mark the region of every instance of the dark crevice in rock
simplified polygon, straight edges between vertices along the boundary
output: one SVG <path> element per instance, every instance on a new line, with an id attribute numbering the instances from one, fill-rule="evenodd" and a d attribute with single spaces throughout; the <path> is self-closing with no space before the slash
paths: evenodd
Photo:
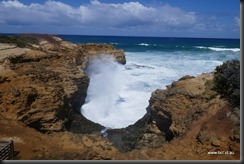
<path id="1" fill-rule="evenodd" d="M 95 123 L 91 121 L 86 118 L 80 113 L 80 109 L 81 107 L 85 102 L 86 97 L 87 95 L 87 91 L 89 83 L 89 79 L 87 75 L 85 78 L 81 79 L 77 79 L 76 82 L 79 89 L 78 90 L 70 99 L 71 104 L 70 111 L 68 114 L 68 120 L 65 124 L 65 128 L 69 131 L 73 132 L 74 133 L 82 134 L 99 133 L 102 129 L 106 128 L 105 127 L 97 123 Z"/>
<path id="2" fill-rule="evenodd" d="M 97 123 L 95 123 L 87 119 L 81 114 L 77 112 L 73 112 L 73 113 L 70 117 L 68 122 L 66 123 L 66 127 L 68 131 L 79 134 L 83 134 L 100 133 L 101 130 L 105 128 L 105 127 Z"/>
<path id="3" fill-rule="evenodd" d="M 27 60 L 23 54 L 22 56 L 18 56 L 9 58 L 9 60 L 10 60 L 12 64 L 22 63 L 26 63 L 34 61 L 36 61 L 37 62 L 41 60 L 39 59 L 28 59 L 27 57 Z"/>
<path id="4" fill-rule="evenodd" d="M 159 129 L 163 132 L 164 132 L 166 136 L 166 140 L 168 141 L 172 140 L 174 136 L 173 132 L 169 129 L 172 123 L 172 121 L 171 116 L 169 112 L 163 111 L 164 115 L 160 116 L 157 115 L 156 118 L 156 124 Z"/>
<path id="5" fill-rule="evenodd" d="M 146 128 L 149 123 L 150 120 L 149 119 L 148 114 L 145 114 L 144 117 L 137 121 L 136 123 L 125 128 L 119 129 L 111 129 L 107 130 L 108 135 L 107 138 L 108 138 L 110 142 L 112 142 L 115 147 L 119 150 L 123 152 L 126 152 L 131 151 L 136 148 L 139 143 L 139 142 L 143 137 L 144 133 L 146 132 Z"/>
<path id="6" fill-rule="evenodd" d="M 36 93 L 28 95 L 27 100 L 26 106 L 27 104 L 27 106 L 31 106 L 31 105 L 36 99 L 38 95 Z"/>
<path id="7" fill-rule="evenodd" d="M 44 52 L 48 55 L 37 57 L 29 57 L 25 54 L 19 56 L 15 56 L 11 57 L 8 58 L 12 64 L 24 64 L 34 62 L 34 63 L 39 62 L 42 60 L 49 59 L 58 59 L 62 58 L 58 55 L 57 54 L 43 51 Z"/>
<path id="8" fill-rule="evenodd" d="M 77 79 L 76 82 L 78 87 L 78 91 L 75 93 L 71 99 L 72 108 L 75 110 L 73 111 L 80 112 L 80 110 L 81 106 L 85 103 L 85 99 L 87 95 L 87 91 L 89 83 L 89 79 L 87 75 L 85 78 L 81 79 Z"/>
<path id="9" fill-rule="evenodd" d="M 43 128 L 41 124 L 41 118 L 28 124 L 28 126 L 37 130 L 42 133 L 46 133 L 48 131 L 44 130 L 43 129 Z"/>

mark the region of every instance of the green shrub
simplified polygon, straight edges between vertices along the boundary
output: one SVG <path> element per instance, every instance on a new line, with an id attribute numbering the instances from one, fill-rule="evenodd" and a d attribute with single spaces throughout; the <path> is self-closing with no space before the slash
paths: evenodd
<path id="1" fill-rule="evenodd" d="M 30 43 L 31 44 L 38 44 L 38 40 L 34 38 L 28 36 L 20 35 L 8 36 L 4 35 L 0 35 L 0 43 L 11 43 L 16 44 L 17 47 L 22 47 L 20 48 L 28 47 Z"/>
<path id="2" fill-rule="evenodd" d="M 240 61 L 238 60 L 230 60 L 225 62 L 221 65 L 216 67 L 214 75 L 214 86 L 213 88 L 220 94 L 221 98 L 223 98 L 227 100 L 233 107 L 240 107 Z"/>

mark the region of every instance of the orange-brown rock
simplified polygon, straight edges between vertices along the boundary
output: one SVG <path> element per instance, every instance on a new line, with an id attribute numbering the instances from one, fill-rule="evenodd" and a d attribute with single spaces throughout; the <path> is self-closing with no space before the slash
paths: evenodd
<path id="1" fill-rule="evenodd" d="M 164 131 L 168 140 L 178 136 L 186 132 L 189 128 L 193 121 L 197 120 L 201 116 L 209 113 L 211 108 L 211 112 L 215 112 L 219 109 L 223 107 L 224 103 L 211 88 L 213 75 L 211 74 L 203 74 L 195 78 L 187 76 L 182 78 L 168 86 L 166 90 L 158 89 L 152 93 L 152 95 L 148 109 L 152 119 L 155 121 L 160 130 Z"/>
<path id="2" fill-rule="evenodd" d="M 210 74 L 203 74 L 197 77 L 186 76 L 168 86 L 166 90 L 159 89 L 152 93 L 149 107 L 147 108 L 151 121 L 155 123 L 160 130 L 165 133 L 166 137 L 165 138 L 170 142 L 164 142 L 161 146 L 154 149 L 155 154 L 153 159 L 186 160 L 197 160 L 202 159 L 206 160 L 217 159 L 240 160 L 240 109 L 233 109 L 226 101 L 222 100 L 216 92 L 212 90 L 213 80 L 213 74 L 209 73 Z M 145 149 L 133 151 L 137 154 L 143 152 L 145 158 L 149 157 L 150 151 L 146 147 Z"/>
<path id="3" fill-rule="evenodd" d="M 38 39 L 38 44 L 29 44 L 25 47 L 19 47 L 13 44 L 0 44 L 0 139 L 13 139 L 15 150 L 15 159 L 53 159 L 60 160 L 64 159 L 75 160 L 197 160 L 240 160 L 240 109 L 234 109 L 216 93 L 212 90 L 213 78 L 213 73 L 203 74 L 197 77 L 185 76 L 163 89 L 158 89 L 152 93 L 145 116 L 132 125 L 122 129 L 107 130 L 107 138 L 101 136 L 100 131 L 103 127 L 88 120 L 76 112 L 84 102 L 89 81 L 84 70 L 89 60 L 99 54 L 107 53 L 114 56 L 121 63 L 125 63 L 125 58 L 122 51 L 118 51 L 110 45 L 87 44 L 87 45 L 69 43 L 57 37 L 48 35 L 31 34 L 27 35 Z"/>
<path id="4" fill-rule="evenodd" d="M 19 47 L 13 43 L 0 43 L 0 114 L 7 118 L 17 120 L 27 125 L 43 132 L 52 131 L 61 131 L 65 129 L 65 125 L 69 120 L 71 115 L 74 110 L 78 111 L 85 98 L 89 80 L 84 70 L 90 58 L 103 54 L 113 55 L 120 63 L 125 63 L 124 51 L 120 50 L 116 50 L 112 45 L 100 45 L 96 44 L 90 45 L 75 44 L 65 41 L 55 36 L 35 34 L 25 35 L 25 37 L 30 37 L 36 39 L 38 42 L 28 44 L 24 47 Z"/>

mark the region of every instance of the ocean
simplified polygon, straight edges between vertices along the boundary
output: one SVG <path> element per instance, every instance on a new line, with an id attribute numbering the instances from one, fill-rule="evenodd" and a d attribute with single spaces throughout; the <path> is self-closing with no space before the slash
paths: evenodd
<path id="1" fill-rule="evenodd" d="M 197 76 L 203 73 L 213 72 L 216 66 L 220 65 L 225 61 L 233 59 L 240 59 L 240 39 L 218 39 L 196 38 L 176 38 L 154 37 L 130 37 L 108 36 L 89 36 L 67 35 L 60 35 L 62 39 L 75 43 L 103 43 L 112 44 L 118 49 L 124 49 L 127 61 L 125 65 L 121 65 L 108 58 L 107 63 L 97 60 L 92 63 L 89 69 L 90 84 L 88 90 L 86 102 L 81 108 L 81 113 L 90 120 L 109 128 L 123 128 L 133 124 L 138 120 L 143 117 L 146 112 L 146 108 L 149 104 L 151 93 L 157 89 L 164 89 L 173 82 L 186 75 Z"/>

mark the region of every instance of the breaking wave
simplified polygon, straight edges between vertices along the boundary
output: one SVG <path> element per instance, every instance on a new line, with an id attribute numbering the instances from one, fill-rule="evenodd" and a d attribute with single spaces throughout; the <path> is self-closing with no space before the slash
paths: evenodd
<path id="1" fill-rule="evenodd" d="M 87 69 L 87 73 L 90 78 L 90 81 L 85 102 L 85 103 L 81 108 L 81 112 L 85 117 L 94 122 L 110 128 L 122 128 L 134 123 L 144 115 L 145 111 L 141 112 L 143 114 L 133 115 L 134 112 L 128 104 L 131 104 L 131 101 L 136 101 L 136 97 L 134 100 L 131 97 L 134 93 L 126 91 L 126 80 L 128 79 L 127 75 L 124 70 L 126 70 L 124 66 L 116 62 L 113 58 L 108 56 L 102 55 L 102 56 L 91 61 L 90 62 Z"/>
<path id="2" fill-rule="evenodd" d="M 196 48 L 205 49 L 207 49 L 215 51 L 226 51 L 239 52 L 240 50 L 240 48 L 227 48 L 213 47 L 208 47 L 200 46 L 196 46 Z"/>

